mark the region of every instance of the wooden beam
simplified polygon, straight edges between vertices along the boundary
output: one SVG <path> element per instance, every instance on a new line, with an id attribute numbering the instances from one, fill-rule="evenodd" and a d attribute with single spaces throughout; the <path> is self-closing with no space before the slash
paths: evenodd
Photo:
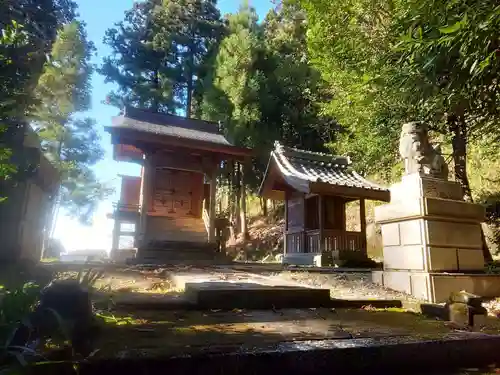
<path id="1" fill-rule="evenodd" d="M 216 185 L 217 171 L 215 168 L 210 177 L 210 191 L 209 214 L 209 224 L 208 241 L 211 243 L 215 242 L 215 226 L 216 204 L 216 191 L 217 187 Z"/>
<path id="2" fill-rule="evenodd" d="M 324 221 L 325 217 L 324 212 L 324 200 L 322 195 L 318 195 L 318 205 L 319 225 L 319 249 L 321 253 L 324 251 L 324 229 L 325 225 Z"/>
<path id="3" fill-rule="evenodd" d="M 285 223 L 284 224 L 283 235 L 284 245 L 283 243 L 284 249 L 284 256 L 287 252 L 287 241 L 288 221 L 288 193 L 287 195 L 285 191 L 285 197 L 284 204 L 285 202 L 284 213 L 284 219 Z"/>
<path id="4" fill-rule="evenodd" d="M 235 146 L 208 142 L 200 140 L 196 140 L 142 132 L 128 129 L 109 127 L 105 129 L 112 135 L 112 143 L 128 144 L 136 146 L 142 143 L 148 143 L 152 145 L 156 145 L 162 147 L 167 146 L 180 147 L 186 149 L 205 151 L 223 155 L 226 159 L 243 160 L 254 155 L 253 151 L 249 149 Z M 142 149 L 145 146 L 137 146 Z"/>
<path id="5" fill-rule="evenodd" d="M 338 196 L 348 198 L 360 199 L 361 198 L 382 201 L 386 202 L 390 202 L 390 192 L 387 190 L 375 190 L 356 187 L 333 185 L 328 183 L 322 182 L 314 182 L 310 184 L 310 193 L 316 193 L 326 195 Z"/>
<path id="6" fill-rule="evenodd" d="M 366 223 L 366 216 L 365 199 L 360 199 L 360 221 L 362 237 L 362 243 L 363 251 L 365 252 L 365 256 L 367 253 L 367 244 Z"/>
<path id="7" fill-rule="evenodd" d="M 120 226 L 120 222 L 116 217 L 114 220 L 114 225 L 112 235 L 112 250 L 118 250 L 119 248 L 119 244 Z"/>
<path id="8" fill-rule="evenodd" d="M 146 243 L 147 223 L 147 219 L 150 205 L 153 193 L 154 186 L 155 168 L 154 160 L 151 154 L 145 154 L 145 157 L 143 169 L 143 174 L 141 184 L 141 206 L 139 231 L 140 237 L 140 245 L 145 247 Z"/>

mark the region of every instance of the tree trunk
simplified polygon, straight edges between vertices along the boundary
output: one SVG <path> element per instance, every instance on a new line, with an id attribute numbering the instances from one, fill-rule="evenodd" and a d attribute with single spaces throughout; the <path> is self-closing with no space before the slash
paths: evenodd
<path id="1" fill-rule="evenodd" d="M 463 197 L 465 201 L 473 203 L 473 199 L 467 172 L 467 139 L 468 141 L 467 126 L 463 114 L 461 115 L 453 115 L 449 116 L 448 121 L 449 130 L 452 135 L 452 142 L 454 166 L 454 173 L 456 181 L 460 184 L 463 190 Z M 491 262 L 493 259 L 487 245 L 483 229 L 481 228 L 483 255 L 486 262 Z"/>
<path id="2" fill-rule="evenodd" d="M 267 215 L 267 199 L 261 197 L 260 200 L 261 212 L 262 216 L 266 217 Z"/>
<path id="3" fill-rule="evenodd" d="M 152 111 L 157 112 L 159 112 L 159 102 L 158 98 L 160 85 L 159 82 L 159 73 L 157 68 L 153 73 L 153 86 L 155 90 L 152 106 Z"/>
<path id="4" fill-rule="evenodd" d="M 241 233 L 241 204 L 240 206 L 241 200 L 241 188 L 242 184 L 241 181 L 241 174 L 240 163 L 236 161 L 235 180 L 235 200 L 234 198 L 235 204 L 235 230 L 237 234 Z"/>
<path id="5" fill-rule="evenodd" d="M 448 122 L 450 131 L 452 135 L 453 158 L 454 162 L 454 173 L 456 181 L 459 182 L 463 190 L 464 200 L 469 202 L 473 201 L 469 182 L 467 174 L 467 167 L 466 163 L 467 155 L 467 131 L 466 124 L 462 116 L 453 115 L 449 117 Z"/>
<path id="6" fill-rule="evenodd" d="M 243 165 L 241 165 L 241 173 L 240 171 L 241 179 L 241 205 L 240 203 L 241 213 L 240 219 L 241 227 L 241 232 L 245 241 L 249 237 L 247 225 L 247 213 L 246 194 L 245 177 L 244 179 L 245 174 L 245 170 Z"/>
<path id="7" fill-rule="evenodd" d="M 193 75 L 194 65 L 194 48 L 191 44 L 188 51 L 188 59 L 186 73 L 187 90 L 186 109 L 186 117 L 189 118 L 191 117 L 192 109 L 193 92 L 194 86 L 194 79 Z M 194 34 L 190 37 L 194 40 Z"/>
<path id="8" fill-rule="evenodd" d="M 230 233 L 231 239 L 235 239 L 236 235 L 235 230 L 235 203 L 234 199 L 235 197 L 234 190 L 235 192 L 234 183 L 234 172 L 235 168 L 234 161 L 231 161 L 229 170 L 229 174 L 228 178 L 229 182 L 228 197 L 228 208 L 230 227 Z"/>

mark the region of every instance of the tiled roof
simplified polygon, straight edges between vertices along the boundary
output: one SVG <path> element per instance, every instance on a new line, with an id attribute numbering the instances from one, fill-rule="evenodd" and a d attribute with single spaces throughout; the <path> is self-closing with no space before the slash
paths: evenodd
<path id="1" fill-rule="evenodd" d="M 338 186 L 359 188 L 369 190 L 385 192 L 389 191 L 388 189 L 371 182 L 367 180 L 353 170 L 350 166 L 351 163 L 349 158 L 345 157 L 307 151 L 286 147 L 276 142 L 274 151 L 271 154 L 271 159 L 275 161 L 284 178 L 296 186 L 305 186 L 304 183 L 308 183 L 321 182 Z"/>
<path id="2" fill-rule="evenodd" d="M 145 110 L 127 107 L 121 115 L 113 118 L 112 128 L 121 128 L 160 135 L 206 142 L 228 146 L 233 146 L 219 131 L 218 124 L 195 119 L 190 119 L 179 116 L 157 113 Z"/>

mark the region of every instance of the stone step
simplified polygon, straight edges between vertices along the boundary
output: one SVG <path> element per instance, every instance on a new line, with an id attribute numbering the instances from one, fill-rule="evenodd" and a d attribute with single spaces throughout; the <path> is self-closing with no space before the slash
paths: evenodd
<path id="1" fill-rule="evenodd" d="M 330 294 L 330 289 L 323 289 L 307 288 L 291 286 L 271 286 L 254 283 L 203 282 L 199 283 L 185 283 L 185 296 L 188 301 L 199 308 L 210 309 L 229 309 L 233 308 L 248 309 L 294 308 L 310 308 L 327 307 L 331 305 Z"/>
<path id="2" fill-rule="evenodd" d="M 172 241 L 150 241 L 148 245 L 145 249 L 148 250 L 172 250 L 193 251 L 204 250 L 216 252 L 216 244 L 212 243 L 204 242 Z"/>

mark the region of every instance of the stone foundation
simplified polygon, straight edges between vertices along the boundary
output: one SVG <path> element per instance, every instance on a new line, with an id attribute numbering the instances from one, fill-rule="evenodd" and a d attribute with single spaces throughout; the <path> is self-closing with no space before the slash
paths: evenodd
<path id="1" fill-rule="evenodd" d="M 435 303 L 439 303 L 446 302 L 452 292 L 462 291 L 463 290 L 487 298 L 500 296 L 500 275 L 453 273 L 435 273 L 404 271 L 372 271 L 372 282 L 383 285 L 388 288 L 406 293 L 414 296 L 417 298 Z"/>
<path id="2" fill-rule="evenodd" d="M 383 245 L 384 271 L 373 272 L 373 280 L 389 288 L 410 294 L 416 297 L 433 302 L 443 302 L 451 293 L 463 290 L 486 297 L 500 296 L 500 276 L 474 273 L 484 271 L 484 259 L 482 251 L 481 223 L 485 216 L 484 206 L 463 202 L 460 184 L 454 182 L 446 181 L 419 174 L 405 175 L 401 182 L 391 187 L 391 204 L 375 207 L 375 219 L 381 225 Z"/>

